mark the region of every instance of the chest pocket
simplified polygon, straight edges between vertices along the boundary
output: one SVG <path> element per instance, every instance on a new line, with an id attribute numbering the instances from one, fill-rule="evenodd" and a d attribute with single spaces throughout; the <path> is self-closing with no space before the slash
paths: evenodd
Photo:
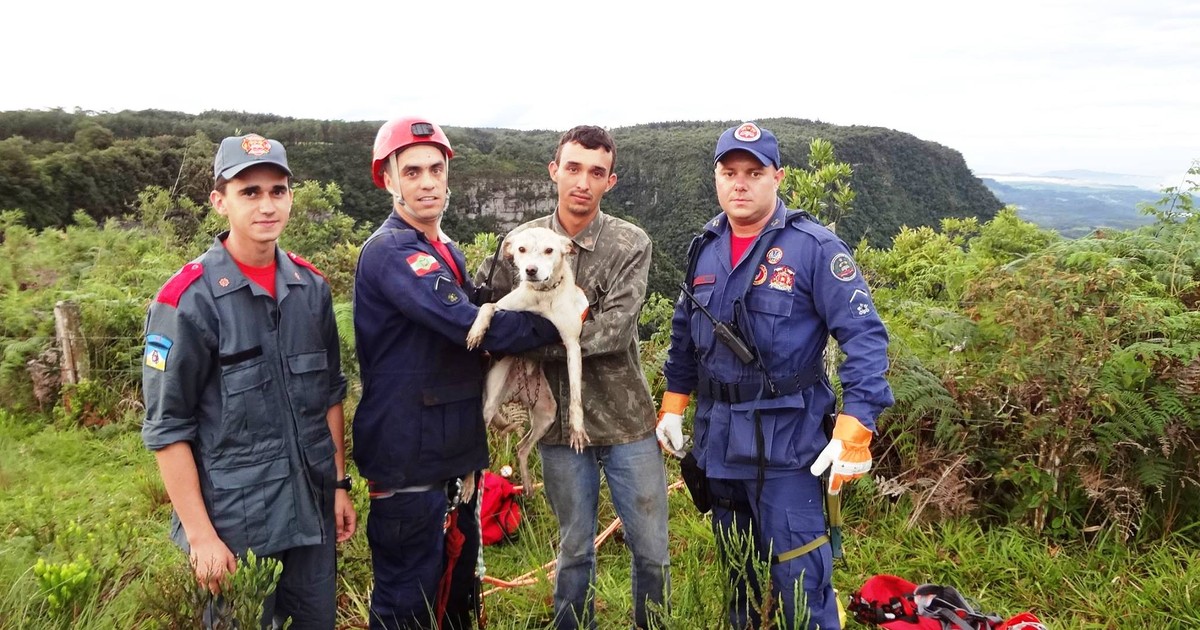
<path id="1" fill-rule="evenodd" d="M 267 398 L 271 385 L 270 372 L 264 360 L 252 363 L 230 366 L 222 369 L 223 413 L 220 443 L 223 447 L 249 446 L 265 438 L 277 438 L 272 432 Z"/>
<path id="2" fill-rule="evenodd" d="M 681 299 L 685 301 L 691 310 L 690 329 L 695 347 L 702 357 L 706 354 L 705 350 L 711 347 L 715 341 L 713 333 L 713 324 L 689 298 L 681 294 Z M 714 288 L 711 284 L 696 286 L 691 289 L 698 303 L 711 311 L 711 305 Z"/>
<path id="3" fill-rule="evenodd" d="M 746 309 L 752 321 L 751 325 L 758 348 L 768 356 L 771 348 L 779 347 L 780 341 L 790 336 L 788 328 L 796 326 L 794 322 L 789 322 L 795 299 L 793 294 L 766 288 L 757 288 L 749 292 L 746 301 Z M 767 364 L 772 364 L 768 357 Z"/>
<path id="4" fill-rule="evenodd" d="M 308 444 L 330 435 L 324 418 L 328 409 L 329 390 L 328 357 L 324 351 L 293 354 L 287 357 L 288 368 L 290 373 L 289 394 L 300 416 L 303 443 Z"/>

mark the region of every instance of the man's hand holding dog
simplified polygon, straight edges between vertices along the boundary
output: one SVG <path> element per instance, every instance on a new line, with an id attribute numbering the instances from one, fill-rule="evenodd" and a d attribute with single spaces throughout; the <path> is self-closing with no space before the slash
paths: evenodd
<path id="1" fill-rule="evenodd" d="M 661 448 L 678 458 L 683 458 L 686 453 L 684 449 L 687 438 L 682 432 L 683 414 L 689 404 L 690 400 L 688 395 L 674 392 L 665 392 L 660 410 L 658 422 L 656 428 L 656 435 Z"/>

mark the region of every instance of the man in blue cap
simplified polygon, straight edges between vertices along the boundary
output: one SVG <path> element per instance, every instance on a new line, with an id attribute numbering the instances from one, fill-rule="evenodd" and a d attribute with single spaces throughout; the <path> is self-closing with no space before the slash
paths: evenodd
<path id="1" fill-rule="evenodd" d="M 771 588 L 788 627 L 796 627 L 800 584 L 809 612 L 809 627 L 840 628 L 831 580 L 832 558 L 825 529 L 822 474 L 830 469 L 829 493 L 837 493 L 844 484 L 870 469 L 869 445 L 878 415 L 894 401 L 886 379 L 888 338 L 865 283 L 844 242 L 805 213 L 787 209 L 777 195 L 783 177 L 777 141 L 771 132 L 749 122 L 729 128 L 719 138 L 714 157 L 716 190 L 723 213 L 708 222 L 690 248 L 684 288 L 674 314 L 670 350 L 664 370 L 667 380 L 657 431 L 662 448 L 683 457 L 682 415 L 696 392 L 695 443 L 683 466 L 707 479 L 688 485 L 702 510 L 706 498 L 713 511 L 713 527 L 727 565 L 730 540 L 751 540 L 760 562 L 770 562 Z M 734 628 L 764 624 L 754 603 L 765 598 L 752 566 L 729 568 L 738 593 L 727 612 Z M 831 333 L 847 356 L 838 373 L 843 390 L 843 409 L 835 415 L 836 397 L 824 374 L 822 358 Z M 825 429 L 833 418 L 832 440 Z"/>
<path id="2" fill-rule="evenodd" d="M 223 139 L 214 160 L 214 186 L 209 198 L 217 212 L 229 220 L 229 230 L 217 236 L 209 249 L 166 282 L 150 306 L 146 322 L 143 386 L 146 414 L 141 437 L 154 453 L 174 509 L 172 537 L 189 555 L 199 583 L 218 594 L 247 552 L 281 561 L 283 569 L 277 588 L 264 603 L 263 626 L 281 627 L 290 616 L 293 629 L 329 629 L 335 625 L 336 560 L 335 541 L 346 541 L 357 528 L 345 470 L 343 399 L 346 392 L 330 288 L 319 271 L 299 256 L 279 249 L 276 242 L 288 221 L 292 204 L 291 175 L 284 148 L 278 141 L 253 134 Z M 214 606 L 207 611 L 206 624 L 215 624 L 214 614 L 226 612 Z"/>

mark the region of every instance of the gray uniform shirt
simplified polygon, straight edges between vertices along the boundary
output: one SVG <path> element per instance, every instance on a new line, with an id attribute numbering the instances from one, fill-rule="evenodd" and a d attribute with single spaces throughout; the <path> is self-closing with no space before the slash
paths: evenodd
<path id="1" fill-rule="evenodd" d="M 346 391 L 329 286 L 321 276 L 291 255 L 276 249 L 276 299 L 244 276 L 221 242 L 223 233 L 208 251 L 182 269 L 165 284 L 150 307 L 146 323 L 146 348 L 143 363 L 143 385 L 146 413 L 141 437 L 148 448 L 155 451 L 178 442 L 188 442 L 196 461 L 205 507 L 219 537 L 238 556 L 252 548 L 257 555 L 326 542 L 334 536 L 327 523 L 332 517 L 335 477 L 334 446 L 325 416 L 329 408 L 343 400 Z M 177 515 L 173 515 L 172 539 L 186 550 L 188 544 Z"/>
<path id="2" fill-rule="evenodd" d="M 584 290 L 589 302 L 589 314 L 581 333 L 582 373 L 585 427 L 593 446 L 623 444 L 641 439 L 653 433 L 656 415 L 648 384 L 641 369 L 637 329 L 640 311 L 646 295 L 652 248 L 650 239 L 640 227 L 601 212 L 572 239 L 577 251 L 574 267 L 577 286 Z M 565 445 L 569 440 L 568 413 L 569 388 L 564 348 L 554 344 L 528 354 L 542 360 L 543 369 L 558 404 L 558 419 L 541 440 L 544 444 Z M 516 274 L 511 265 L 502 260 L 492 279 L 496 300 L 512 290 Z M 567 237 L 555 214 L 530 221 L 514 229 L 512 233 L 532 227 L 545 227 Z M 476 274 L 477 285 L 487 280 L 492 261 L 489 257 Z"/>

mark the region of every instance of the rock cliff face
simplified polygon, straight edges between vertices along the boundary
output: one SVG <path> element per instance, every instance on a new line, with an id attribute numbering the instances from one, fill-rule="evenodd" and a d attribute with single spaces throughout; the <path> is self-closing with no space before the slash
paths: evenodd
<path id="1" fill-rule="evenodd" d="M 547 177 L 540 179 L 529 177 L 514 176 L 506 178 L 487 177 L 474 179 L 467 182 L 465 194 L 454 200 L 461 212 L 470 219 L 485 217 L 494 217 L 497 226 L 506 231 L 530 218 L 551 213 L 556 208 L 556 192 L 554 183 Z M 460 194 L 456 191 L 452 197 L 456 197 Z"/>

